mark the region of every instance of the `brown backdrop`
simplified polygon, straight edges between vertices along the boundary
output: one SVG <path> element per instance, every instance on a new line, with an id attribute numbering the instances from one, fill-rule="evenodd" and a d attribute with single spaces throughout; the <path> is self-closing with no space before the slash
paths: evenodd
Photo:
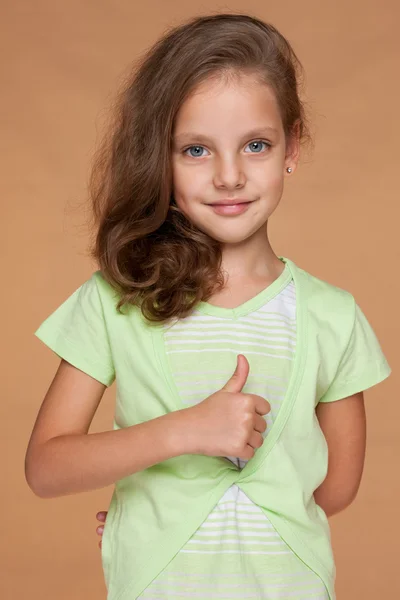
<path id="1" fill-rule="evenodd" d="M 316 0 L 201 2 L 149 0 L 141 4 L 135 0 L 14 0 L 2 3 L 0 30 L 2 75 L 1 112 L 3 119 L 1 138 L 3 175 L 1 179 L 2 237 L 3 365 L 2 422 L 1 566 L 0 596 L 9 599 L 99 600 L 106 597 L 95 530 L 95 512 L 108 506 L 112 488 L 49 500 L 37 499 L 24 482 L 23 459 L 35 416 L 59 361 L 33 334 L 38 325 L 97 268 L 85 255 L 88 240 L 83 211 L 90 160 L 96 143 L 100 119 L 130 61 L 154 41 L 167 26 L 176 24 L 183 18 L 212 11 L 248 11 L 275 24 L 292 43 L 306 69 L 307 98 L 312 112 L 316 145 L 314 154 L 287 182 L 283 200 L 269 227 L 275 251 L 292 258 L 298 265 L 352 293 L 372 323 L 394 372 L 389 380 L 366 394 L 369 423 L 369 440 L 365 473 L 359 496 L 349 509 L 331 519 L 338 574 L 338 600 L 400 598 L 398 569 L 399 427 L 398 375 L 394 340 L 399 336 L 398 309 L 399 207 L 398 166 L 399 120 L 399 6 L 396 0 L 338 0 L 322 3 Z M 91 431 L 111 429 L 115 387 L 108 390 L 95 418 Z"/>

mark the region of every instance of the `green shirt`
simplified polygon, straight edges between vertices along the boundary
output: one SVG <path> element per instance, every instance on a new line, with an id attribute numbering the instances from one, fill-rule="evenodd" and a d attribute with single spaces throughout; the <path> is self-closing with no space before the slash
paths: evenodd
<path id="1" fill-rule="evenodd" d="M 377 384 L 391 373 L 374 333 L 352 295 L 305 272 L 288 259 L 281 258 L 289 269 L 296 287 L 297 307 L 296 319 L 297 341 L 289 380 L 281 406 L 263 444 L 243 468 L 221 456 L 185 455 L 173 458 L 116 482 L 103 537 L 102 555 L 109 600 L 125 600 L 138 597 L 183 547 L 232 485 L 238 486 L 262 511 L 288 546 L 325 584 L 331 599 L 335 599 L 334 586 L 335 571 L 327 519 L 322 509 L 314 503 L 313 493 L 327 474 L 327 445 L 315 415 L 315 404 L 340 399 Z M 61 357 L 108 386 L 116 379 L 116 400 L 114 429 L 140 423 L 184 407 L 176 389 L 165 346 L 164 327 L 145 322 L 138 307 L 130 307 L 122 316 L 115 310 L 117 294 L 97 271 L 60 306 L 36 331 L 36 335 Z"/>

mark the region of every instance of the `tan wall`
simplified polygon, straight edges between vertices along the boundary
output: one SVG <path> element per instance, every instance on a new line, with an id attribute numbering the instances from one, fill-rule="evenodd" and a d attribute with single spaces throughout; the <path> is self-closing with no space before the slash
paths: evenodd
<path id="1" fill-rule="evenodd" d="M 59 361 L 33 334 L 36 327 L 96 269 L 85 255 L 88 241 L 83 211 L 90 160 L 96 141 L 96 125 L 129 61 L 155 40 L 165 27 L 195 14 L 228 9 L 248 11 L 275 24 L 290 40 L 307 70 L 307 94 L 315 127 L 316 153 L 287 181 L 283 202 L 269 224 L 274 250 L 293 259 L 299 266 L 353 293 L 375 330 L 394 372 L 389 380 L 366 394 L 369 423 L 369 442 L 364 480 L 355 505 L 331 520 L 338 571 L 338 600 L 400 598 L 398 566 L 399 430 L 400 408 L 395 340 L 399 335 L 398 305 L 399 291 L 399 185 L 399 4 L 393 0 L 278 1 L 213 2 L 110 0 L 44 0 L 3 2 L 0 28 L 2 75 L 1 187 L 3 307 L 2 343 L 3 386 L 1 407 L 3 472 L 0 551 L 0 597 L 9 600 L 93 600 L 105 598 L 94 513 L 107 507 L 112 488 L 50 500 L 37 499 L 24 481 L 23 462 L 26 446 L 37 411 Z M 93 423 L 92 432 L 111 428 L 115 386 L 107 392 Z"/>

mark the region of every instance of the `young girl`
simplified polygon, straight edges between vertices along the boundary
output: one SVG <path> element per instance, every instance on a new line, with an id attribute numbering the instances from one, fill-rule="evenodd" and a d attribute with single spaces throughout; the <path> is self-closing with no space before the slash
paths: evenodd
<path id="1" fill-rule="evenodd" d="M 144 58 L 123 93 L 114 134 L 99 156 L 92 182 L 96 234 L 93 252 L 100 268 L 43 322 L 35 334 L 62 359 L 34 425 L 26 457 L 26 479 L 36 495 L 47 498 L 115 485 L 102 540 L 102 559 L 109 600 L 200 598 L 240 598 L 333 600 L 335 571 L 327 517 L 341 511 L 355 499 L 363 468 L 365 445 L 364 390 L 384 380 L 391 372 L 372 329 L 351 294 L 306 272 L 289 259 L 275 254 L 268 238 L 267 223 L 281 200 L 285 178 L 296 171 L 301 144 L 308 139 L 304 110 L 298 94 L 299 61 L 289 43 L 273 26 L 247 15 L 219 14 L 195 19 L 167 33 Z M 116 405 L 113 431 L 87 434 L 105 389 L 116 380 Z"/>

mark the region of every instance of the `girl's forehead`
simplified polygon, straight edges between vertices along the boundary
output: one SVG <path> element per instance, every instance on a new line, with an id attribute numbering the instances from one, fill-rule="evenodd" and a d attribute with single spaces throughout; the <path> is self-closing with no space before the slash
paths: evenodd
<path id="1" fill-rule="evenodd" d="M 221 81 L 207 80 L 198 85 L 196 89 L 185 99 L 176 116 L 176 122 L 175 132 L 176 136 L 182 137 L 187 129 L 204 129 L 230 126 L 236 130 L 245 129 L 245 130 L 257 127 L 269 127 L 276 130 L 282 129 L 279 108 L 273 90 L 266 84 L 253 80 L 233 80 Z"/>

